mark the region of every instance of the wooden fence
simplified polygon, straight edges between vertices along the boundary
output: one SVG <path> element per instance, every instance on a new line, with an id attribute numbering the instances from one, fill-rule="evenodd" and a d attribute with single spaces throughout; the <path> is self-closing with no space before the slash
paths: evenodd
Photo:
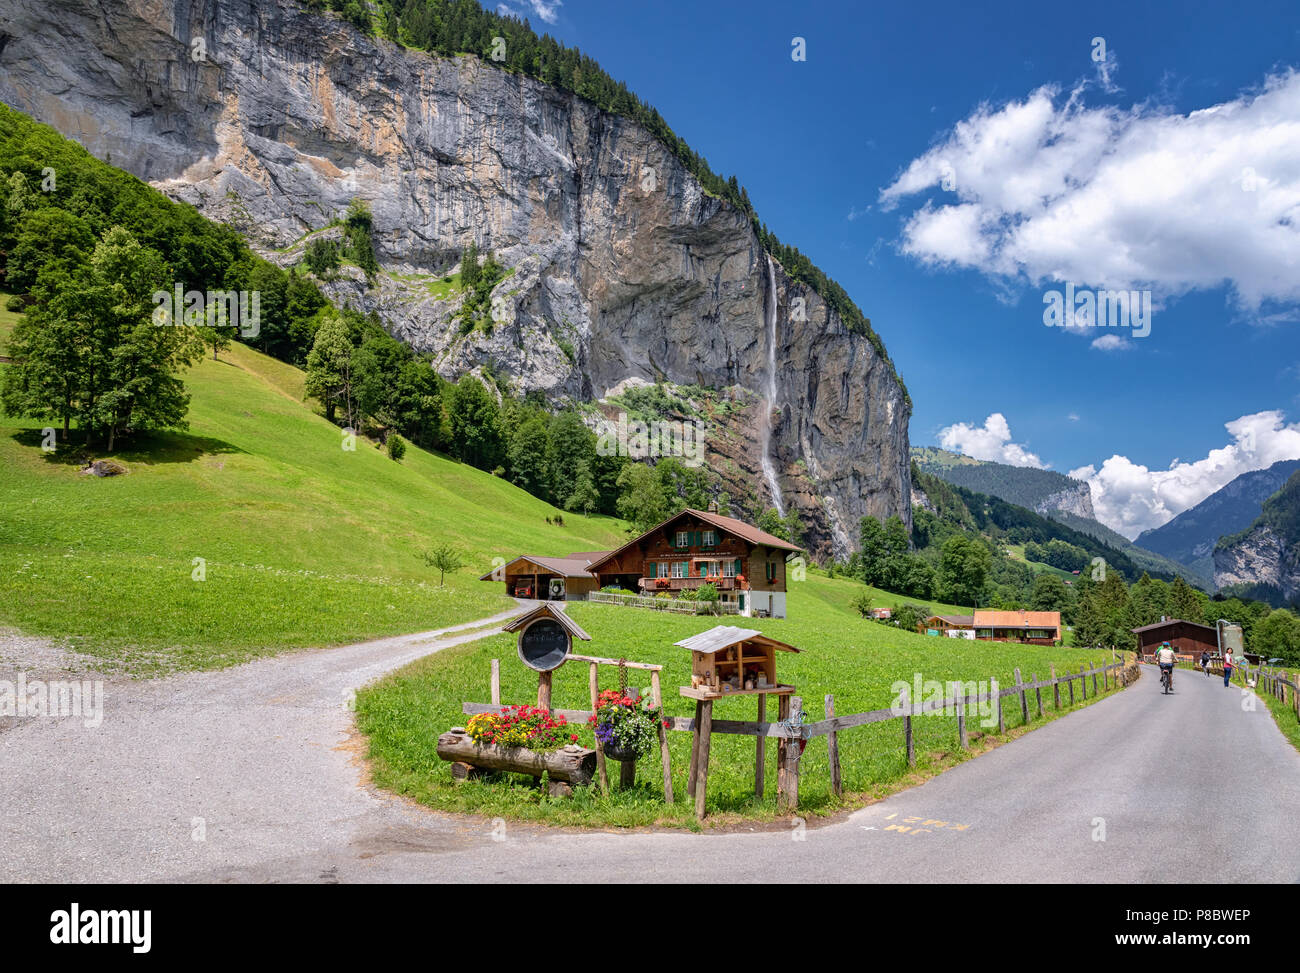
<path id="1" fill-rule="evenodd" d="M 708 603 L 674 597 L 659 597 L 598 591 L 586 593 L 586 600 L 595 603 L 614 604 L 647 608 L 663 611 L 693 615 L 700 614 L 700 606 Z M 719 602 L 713 603 L 713 611 L 704 613 L 721 615 L 738 614 L 739 610 L 737 606 Z"/>
<path id="2" fill-rule="evenodd" d="M 834 694 L 824 696 L 826 719 L 805 723 L 801 697 L 790 696 L 790 717 L 778 722 L 711 720 L 702 728 L 690 717 L 666 717 L 667 730 L 696 734 L 687 792 L 695 798 L 697 817 L 703 817 L 708 768 L 708 738 L 713 734 L 732 734 L 759 738 L 754 791 L 761 796 L 763 781 L 762 739 L 770 738 L 778 740 L 778 810 L 792 813 L 798 806 L 800 762 L 809 740 L 827 736 L 832 791 L 837 799 L 843 796 L 838 734 L 853 728 L 893 720 L 902 721 L 902 744 L 908 766 L 915 766 L 916 758 L 912 719 L 936 712 L 956 712 L 958 746 L 969 750 L 969 735 L 966 723 L 967 707 L 995 703 L 999 734 L 1006 729 L 1002 700 L 1016 696 L 1022 724 L 1031 722 L 1030 692 L 1038 718 L 1044 714 L 1043 690 L 1051 689 L 1051 708 L 1061 710 L 1063 687 L 1070 706 L 1076 702 L 1076 689 L 1082 701 L 1089 699 L 1089 683 L 1094 697 L 1114 686 L 1126 686 L 1138 676 L 1137 662 L 1124 655 L 1124 660 L 1101 666 L 1082 666 L 1078 672 L 1058 675 L 1052 665 L 1049 677 L 1040 681 L 1035 673 L 1025 682 L 1016 668 L 1014 685 L 998 688 L 997 692 L 977 692 L 921 702 L 906 700 L 902 706 L 840 716 L 834 714 Z M 463 703 L 464 714 L 497 713 L 506 708 L 494 700 L 493 704 Z M 564 716 L 568 721 L 586 723 L 593 711 L 557 709 L 551 712 Z M 963 688 L 975 681 L 952 679 L 945 686 L 961 682 Z M 665 780 L 669 773 L 665 749 Z M 700 730 L 706 737 L 700 750 Z"/>
<path id="3" fill-rule="evenodd" d="M 1261 666 L 1257 670 L 1258 675 L 1256 689 L 1260 692 L 1266 692 L 1292 709 L 1300 722 L 1300 673 L 1292 673 L 1289 678 L 1286 671 Z"/>

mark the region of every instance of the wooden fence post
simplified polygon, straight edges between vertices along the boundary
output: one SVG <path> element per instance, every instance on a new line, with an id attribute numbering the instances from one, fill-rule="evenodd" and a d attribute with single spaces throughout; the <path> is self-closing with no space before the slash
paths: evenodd
<path id="1" fill-rule="evenodd" d="M 1092 681 L 1093 695 L 1095 698 L 1098 694 L 1097 672 L 1095 664 L 1091 663 L 1089 665 L 1089 669 L 1091 673 Z"/>
<path id="2" fill-rule="evenodd" d="M 700 722 L 697 727 L 696 734 L 698 740 L 697 749 L 697 762 L 695 780 L 695 817 L 701 820 L 705 814 L 709 760 L 711 743 L 712 701 L 707 700 L 702 702 Z"/>
<path id="3" fill-rule="evenodd" d="M 658 734 L 660 746 L 665 802 L 669 804 L 674 803 L 674 798 L 671 775 L 671 761 L 666 729 L 664 725 L 663 703 L 660 676 L 660 672 L 652 669 L 652 704 L 659 712 Z"/>
<path id="4" fill-rule="evenodd" d="M 490 700 L 493 705 L 500 705 L 500 666 L 499 659 L 491 659 Z"/>
<path id="5" fill-rule="evenodd" d="M 838 735 L 835 730 L 831 730 L 828 735 L 828 754 L 830 766 L 832 792 L 836 799 L 841 799 L 843 795 L 841 771 L 838 743 Z M 834 699 L 833 694 L 826 694 L 825 699 L 825 718 L 829 720 L 835 717 Z"/>
<path id="6" fill-rule="evenodd" d="M 787 751 L 789 747 L 789 741 L 783 737 L 778 737 L 777 748 L 777 792 L 779 804 L 786 789 L 785 779 L 787 772 Z M 790 715 L 791 696 L 781 694 L 778 698 L 778 722 L 784 724 Z"/>
<path id="7" fill-rule="evenodd" d="M 539 672 L 539 682 L 537 700 L 537 706 L 542 709 L 549 710 L 551 706 L 552 675 L 551 671 Z"/>
<path id="8" fill-rule="evenodd" d="M 1054 664 L 1050 664 L 1050 676 L 1053 690 L 1054 700 L 1054 708 L 1059 711 L 1061 705 L 1059 683 L 1056 674 Z"/>
<path id="9" fill-rule="evenodd" d="M 1075 702 L 1074 694 L 1073 677 L 1068 675 L 1066 675 L 1065 680 L 1069 694 L 1069 706 L 1073 706 Z"/>
<path id="10" fill-rule="evenodd" d="M 692 736 L 692 746 L 688 771 L 687 790 L 688 797 L 694 798 L 696 791 L 696 777 L 699 759 L 698 736 L 703 714 L 703 701 L 697 701 L 695 705 L 694 718 L 694 730 Z"/>
<path id="11" fill-rule="evenodd" d="M 766 737 L 761 735 L 757 738 L 756 749 L 755 778 L 755 794 L 757 798 L 762 799 L 765 785 L 765 767 Z M 767 693 L 759 693 L 758 698 L 758 722 L 762 725 L 766 720 L 766 711 Z"/>
<path id="12" fill-rule="evenodd" d="M 968 750 L 969 746 L 968 735 L 966 726 L 965 701 L 964 690 L 962 696 L 953 695 L 956 706 L 959 746 L 964 750 Z"/>
<path id="13" fill-rule="evenodd" d="M 778 788 L 778 811 L 782 813 L 792 813 L 797 810 L 799 789 L 800 760 L 802 751 L 801 740 L 786 738 L 782 764 L 783 773 L 779 773 Z M 790 701 L 787 719 L 790 712 L 802 714 L 802 699 L 798 697 L 781 697 Z"/>
<path id="14" fill-rule="evenodd" d="M 1037 708 L 1038 717 L 1041 719 L 1043 716 L 1043 706 L 1041 686 L 1037 677 L 1036 673 L 1031 676 L 1032 682 L 1036 683 L 1035 688 Z"/>
<path id="15" fill-rule="evenodd" d="M 608 778 L 606 762 L 602 745 L 598 738 L 596 744 L 598 775 L 599 784 L 603 794 L 608 794 Z M 596 713 L 599 690 L 598 664 L 593 662 L 589 664 L 589 691 L 592 713 Z"/>
<path id="16" fill-rule="evenodd" d="M 903 692 L 903 699 L 906 707 L 903 719 L 904 735 L 907 764 L 910 768 L 915 766 L 915 745 L 912 722 L 912 702 L 910 696 L 910 689 L 905 688 Z"/>
<path id="17" fill-rule="evenodd" d="M 999 735 L 1005 735 L 1005 719 L 1000 688 L 994 680 L 991 691 L 994 693 L 997 710 L 998 728 Z"/>
<path id="18" fill-rule="evenodd" d="M 1026 691 L 1023 687 L 1023 681 L 1020 669 L 1017 666 L 1014 671 L 1017 686 L 1020 687 L 1019 696 L 1021 706 L 1022 718 L 1022 723 L 1027 724 L 1030 718 Z"/>
<path id="19" fill-rule="evenodd" d="M 1080 688 L 1083 701 L 1087 701 L 1088 697 L 1087 692 L 1087 684 L 1086 667 L 1081 666 L 1080 675 Z"/>

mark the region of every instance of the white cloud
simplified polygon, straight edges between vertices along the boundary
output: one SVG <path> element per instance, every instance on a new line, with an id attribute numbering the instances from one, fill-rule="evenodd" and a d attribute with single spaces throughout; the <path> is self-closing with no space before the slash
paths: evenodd
<path id="1" fill-rule="evenodd" d="M 1282 411 L 1274 410 L 1243 416 L 1224 425 L 1233 441 L 1193 462 L 1173 461 L 1167 470 L 1153 470 L 1115 454 L 1097 469 L 1093 464 L 1070 471 L 1069 476 L 1089 481 L 1097 519 L 1131 539 L 1146 529 L 1157 527 L 1204 499 L 1242 473 L 1270 466 L 1279 460 L 1300 458 L 1300 423 L 1286 424 Z"/>
<path id="2" fill-rule="evenodd" d="M 563 0 L 526 0 L 526 5 L 532 12 L 536 16 L 548 24 L 555 24 L 558 20 L 558 8 L 563 5 Z M 499 2 L 497 6 L 497 13 L 508 16 L 518 16 L 520 12 L 505 2 Z"/>
<path id="3" fill-rule="evenodd" d="M 1012 442 L 1008 422 L 1002 413 L 992 413 L 980 428 L 966 423 L 955 423 L 940 430 L 939 443 L 943 448 L 970 456 L 976 459 L 996 461 L 1016 466 L 1047 468 L 1040 458 L 1020 445 Z"/>
<path id="4" fill-rule="evenodd" d="M 934 189 L 951 189 L 924 203 L 904 221 L 901 250 L 928 265 L 973 268 L 998 281 L 1074 281 L 1082 286 L 1151 288 L 1164 298 L 1227 284 L 1239 309 L 1256 314 L 1268 305 L 1300 303 L 1300 92 L 1300 74 L 1293 70 L 1266 80 L 1260 90 L 1183 116 L 1154 105 L 1086 107 L 1082 102 L 1085 84 L 1065 95 L 1049 85 L 1002 106 L 983 104 L 931 149 L 917 158 L 878 196 L 884 209 L 894 208 L 911 195 Z"/>
<path id="5" fill-rule="evenodd" d="M 1135 346 L 1127 339 L 1115 334 L 1108 334 L 1097 338 L 1090 343 L 1093 349 L 1104 351 L 1115 351 L 1130 350 Z"/>

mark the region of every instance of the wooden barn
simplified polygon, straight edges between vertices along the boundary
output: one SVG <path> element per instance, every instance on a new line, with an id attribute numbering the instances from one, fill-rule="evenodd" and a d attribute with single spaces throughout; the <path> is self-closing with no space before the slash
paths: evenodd
<path id="1" fill-rule="evenodd" d="M 608 552 L 593 552 L 577 552 L 561 557 L 522 555 L 482 576 L 480 580 L 504 581 L 507 594 L 513 597 L 543 600 L 581 600 L 589 592 L 598 588 L 596 577 L 588 569 L 593 559 L 605 556 Z"/>
<path id="2" fill-rule="evenodd" d="M 588 569 L 598 578 L 597 587 L 618 586 L 637 594 L 678 596 L 683 591 L 711 583 L 718 589 L 722 603 L 733 605 L 741 616 L 786 617 L 787 556 L 801 552 L 801 548 L 736 519 L 711 512 L 687 508 L 603 557 L 592 561 Z"/>
<path id="3" fill-rule="evenodd" d="M 1219 657 L 1219 644 L 1215 627 L 1177 619 L 1169 619 L 1130 630 L 1137 637 L 1137 649 L 1144 655 L 1151 655 L 1159 648 L 1162 642 L 1168 641 L 1178 657 L 1198 662 L 1203 651 L 1208 651 L 1212 657 Z"/>

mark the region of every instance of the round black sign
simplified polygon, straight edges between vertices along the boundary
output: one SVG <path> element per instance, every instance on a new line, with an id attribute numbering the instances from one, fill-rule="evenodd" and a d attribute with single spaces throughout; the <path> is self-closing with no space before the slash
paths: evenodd
<path id="1" fill-rule="evenodd" d="M 563 662 L 571 647 L 571 638 L 565 628 L 557 621 L 547 618 L 540 618 L 527 626 L 518 636 L 518 654 L 526 666 L 538 671 L 549 671 L 558 668 Z"/>

